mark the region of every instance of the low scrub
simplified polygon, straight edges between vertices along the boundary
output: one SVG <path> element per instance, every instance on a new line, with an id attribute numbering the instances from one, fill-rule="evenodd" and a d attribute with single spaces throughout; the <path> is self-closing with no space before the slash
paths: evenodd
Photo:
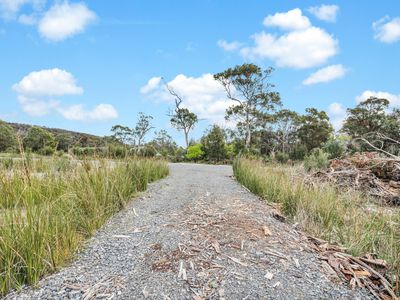
<path id="1" fill-rule="evenodd" d="M 18 160 L 10 170 L 8 167 L 0 171 L 0 188 L 2 195 L 0 202 L 0 295 L 5 293 L 11 289 L 18 288 L 24 284 L 34 284 L 44 275 L 54 271 L 65 263 L 81 244 L 83 240 L 90 236 L 109 218 L 118 211 L 137 193 L 146 189 L 148 183 L 168 175 L 168 168 L 165 162 L 154 160 L 133 160 L 119 161 L 105 160 L 83 161 L 71 161 L 64 158 L 55 158 L 43 160 Z"/>
<path id="2" fill-rule="evenodd" d="M 294 222 L 299 224 L 304 231 L 312 235 L 346 247 L 351 254 L 358 256 L 370 253 L 376 253 L 378 257 L 388 261 L 393 274 L 400 275 L 400 209 L 388 209 L 374 205 L 359 193 L 355 191 L 339 191 L 334 187 L 328 184 L 320 183 L 313 185 L 305 184 L 301 175 L 302 170 L 298 167 L 264 164 L 259 161 L 244 159 L 239 159 L 234 162 L 234 173 L 238 181 L 254 193 L 269 201 L 278 203 L 282 211 L 286 215 Z"/>

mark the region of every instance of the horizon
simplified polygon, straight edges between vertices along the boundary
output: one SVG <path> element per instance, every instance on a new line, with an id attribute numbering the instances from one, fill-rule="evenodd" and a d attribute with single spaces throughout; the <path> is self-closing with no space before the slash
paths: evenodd
<path id="1" fill-rule="evenodd" d="M 103 136 L 110 135 L 110 128 L 116 124 L 133 126 L 139 112 L 152 115 L 155 130 L 166 129 L 179 144 L 183 145 L 183 135 L 170 126 L 167 112 L 172 103 L 162 84 L 161 76 L 183 97 L 185 105 L 203 119 L 191 135 L 197 140 L 210 124 L 224 124 L 223 115 L 229 103 L 221 86 L 213 80 L 211 75 L 242 63 L 255 63 L 264 68 L 271 66 L 275 68 L 271 78 L 281 96 L 284 107 L 303 114 L 306 107 L 314 107 L 327 112 L 335 128 L 339 128 L 347 110 L 371 95 L 388 99 L 393 107 L 400 107 L 400 89 L 393 79 L 400 76 L 399 60 L 400 40 L 400 2 L 385 0 L 376 5 L 364 6 L 346 1 L 282 1 L 270 3 L 254 1 L 232 5 L 229 1 L 191 3 L 180 1 L 151 1 L 144 3 L 121 1 L 118 6 L 93 0 L 79 1 L 33 0 L 0 0 L 0 44 L 2 48 L 0 86 L 3 103 L 0 118 L 8 122 L 43 126 Z"/>

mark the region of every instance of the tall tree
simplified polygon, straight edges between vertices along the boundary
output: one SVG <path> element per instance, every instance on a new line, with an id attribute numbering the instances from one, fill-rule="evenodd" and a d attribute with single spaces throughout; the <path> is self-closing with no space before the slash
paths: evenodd
<path id="1" fill-rule="evenodd" d="M 385 111 L 389 108 L 389 101 L 386 99 L 374 97 L 371 97 L 361 102 L 354 108 L 346 110 L 348 115 L 341 130 L 353 137 L 359 137 L 364 135 L 368 133 L 376 132 L 380 132 L 386 128 L 388 119 Z"/>
<path id="2" fill-rule="evenodd" d="M 112 137 L 116 140 L 123 144 L 129 144 L 133 142 L 132 137 L 132 131 L 129 127 L 120 125 L 114 125 L 111 129 L 112 133 L 113 131 Z"/>
<path id="3" fill-rule="evenodd" d="M 204 135 L 201 140 L 202 147 L 204 152 L 207 159 L 211 161 L 216 162 L 223 160 L 227 157 L 226 144 L 225 139 L 226 141 L 225 133 L 223 129 L 217 125 L 213 125 Z"/>
<path id="4" fill-rule="evenodd" d="M 171 125 L 175 128 L 184 132 L 186 147 L 187 150 L 189 146 L 189 135 L 190 131 L 194 129 L 195 124 L 198 122 L 198 118 L 196 114 L 190 111 L 189 109 L 181 107 L 183 100 L 175 91 L 172 87 L 170 87 L 165 81 L 165 85 L 170 94 L 174 97 L 175 106 L 169 114 Z"/>
<path id="5" fill-rule="evenodd" d="M 277 106 L 281 105 L 280 97 L 279 93 L 270 90 L 275 86 L 268 81 L 273 71 L 272 67 L 263 71 L 259 66 L 252 64 L 244 64 L 226 70 L 223 72 L 215 74 L 214 78 L 221 83 L 225 90 L 229 99 L 236 103 L 226 110 L 226 119 L 229 120 L 233 119 L 237 121 L 239 126 L 243 128 L 245 133 L 245 145 L 248 150 L 251 145 L 252 135 L 254 131 L 261 127 L 265 127 L 266 122 L 271 121 L 271 114 Z"/>
<path id="6" fill-rule="evenodd" d="M 132 133 L 135 138 L 135 145 L 136 145 L 140 148 L 143 142 L 145 137 L 153 127 L 151 125 L 151 121 L 153 118 L 152 116 L 143 114 L 141 111 L 139 114 L 138 120 L 135 126 L 132 130 Z"/>
<path id="7" fill-rule="evenodd" d="M 297 132 L 299 128 L 300 124 L 300 116 L 296 112 L 284 109 L 277 112 L 274 117 L 273 126 L 274 130 L 274 134 L 277 144 L 279 151 L 287 153 L 291 150 L 291 146 L 296 144 L 297 140 Z"/>
<path id="8" fill-rule="evenodd" d="M 306 108 L 306 114 L 300 118 L 300 127 L 298 130 L 298 136 L 302 144 L 306 146 L 308 151 L 312 150 L 312 149 L 321 147 L 323 143 L 327 141 L 333 132 L 333 128 L 330 122 L 327 114 L 323 111 L 319 111 L 314 108 Z"/>

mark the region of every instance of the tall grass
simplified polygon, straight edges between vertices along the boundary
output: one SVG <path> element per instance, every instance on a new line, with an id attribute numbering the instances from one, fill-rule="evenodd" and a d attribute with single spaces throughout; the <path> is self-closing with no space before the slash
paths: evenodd
<path id="1" fill-rule="evenodd" d="M 168 168 L 165 162 L 154 160 L 142 160 L 112 161 L 106 160 L 84 161 L 70 161 L 62 158 L 31 161 L 27 170 L 23 168 L 21 163 L 11 170 L 7 169 L 0 170 L 0 295 L 14 288 L 18 288 L 23 284 L 34 284 L 44 275 L 55 270 L 66 262 L 76 250 L 84 239 L 91 235 L 111 216 L 120 209 L 137 193 L 146 189 L 148 183 L 168 175 Z"/>
<path id="2" fill-rule="evenodd" d="M 278 165 L 267 165 L 260 162 L 244 159 L 235 160 L 233 168 L 236 179 L 254 193 L 269 201 L 278 203 L 283 213 L 287 215 L 292 221 L 298 223 L 304 231 L 310 234 L 327 240 L 333 243 L 337 243 L 347 248 L 350 253 L 357 256 L 369 253 L 376 253 L 379 257 L 388 261 L 390 265 L 390 270 L 392 274 L 400 275 L 400 209 L 388 210 L 373 204 L 359 193 L 354 191 L 339 191 L 329 184 L 317 183 L 313 185 L 305 184 L 302 178 L 298 173 L 300 168 Z"/>

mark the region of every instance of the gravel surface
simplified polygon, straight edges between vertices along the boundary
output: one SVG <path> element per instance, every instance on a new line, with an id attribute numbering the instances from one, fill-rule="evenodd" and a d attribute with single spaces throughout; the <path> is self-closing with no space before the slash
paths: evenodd
<path id="1" fill-rule="evenodd" d="M 26 287 L 21 292 L 8 294 L 7 299 L 217 299 L 372 299 L 364 290 L 351 290 L 323 268 L 323 262 L 311 251 L 306 238 L 293 227 L 280 221 L 274 209 L 242 187 L 232 177 L 231 166 L 216 166 L 185 164 L 171 164 L 171 176 L 150 185 L 149 190 L 109 221 L 87 244 L 70 265 L 40 281 L 36 289 Z"/>

